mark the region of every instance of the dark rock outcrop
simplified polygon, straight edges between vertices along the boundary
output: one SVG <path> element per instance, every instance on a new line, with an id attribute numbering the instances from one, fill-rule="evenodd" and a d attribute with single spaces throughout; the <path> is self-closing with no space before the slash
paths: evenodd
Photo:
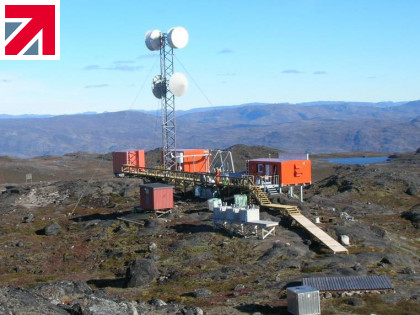
<path id="1" fill-rule="evenodd" d="M 61 230 L 61 226 L 57 223 L 55 222 L 45 227 L 44 232 L 45 235 L 50 236 L 58 235 L 59 234 Z"/>
<path id="2" fill-rule="evenodd" d="M 153 281 L 159 274 L 154 261 L 151 259 L 140 259 L 131 263 L 127 270 L 126 275 L 126 287 L 136 287 L 143 286 L 147 285 Z"/>

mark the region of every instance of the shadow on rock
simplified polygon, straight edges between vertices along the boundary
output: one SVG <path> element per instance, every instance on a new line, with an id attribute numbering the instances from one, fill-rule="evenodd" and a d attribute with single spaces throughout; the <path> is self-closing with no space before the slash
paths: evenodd
<path id="1" fill-rule="evenodd" d="M 170 227 L 173 229 L 178 233 L 193 233 L 212 232 L 216 232 L 216 229 L 210 225 L 204 224 L 180 224 Z"/>
<path id="2" fill-rule="evenodd" d="M 203 208 L 199 209 L 195 209 L 187 210 L 183 213 L 189 214 L 198 213 L 202 213 L 202 212 L 206 213 L 210 213 L 208 209 L 206 208 Z"/>
<path id="3" fill-rule="evenodd" d="M 115 220 L 119 217 L 121 217 L 129 214 L 133 212 L 131 211 L 127 211 L 123 212 L 106 214 L 100 214 L 98 213 L 85 216 L 81 216 L 70 219 L 75 222 L 82 222 L 96 220 L 108 221 L 109 220 Z"/>
<path id="4" fill-rule="evenodd" d="M 247 305 L 243 305 L 236 307 L 236 309 L 242 312 L 251 313 L 259 312 L 266 315 L 271 314 L 281 315 L 282 314 L 288 315 L 290 314 L 287 310 L 287 306 L 275 306 L 273 307 L 268 305 L 250 304 L 245 304 Z"/>
<path id="5" fill-rule="evenodd" d="M 108 287 L 119 288 L 124 288 L 126 283 L 126 279 L 124 278 L 120 278 L 116 279 L 93 279 L 86 282 L 90 285 L 94 285 L 97 288 L 104 288 Z"/>

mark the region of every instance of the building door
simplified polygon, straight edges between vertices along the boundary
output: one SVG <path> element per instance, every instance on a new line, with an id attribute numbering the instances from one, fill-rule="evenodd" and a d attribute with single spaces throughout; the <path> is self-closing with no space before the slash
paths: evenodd
<path id="1" fill-rule="evenodd" d="M 267 164 L 265 166 L 265 174 L 266 176 L 270 176 L 270 166 L 271 165 Z"/>

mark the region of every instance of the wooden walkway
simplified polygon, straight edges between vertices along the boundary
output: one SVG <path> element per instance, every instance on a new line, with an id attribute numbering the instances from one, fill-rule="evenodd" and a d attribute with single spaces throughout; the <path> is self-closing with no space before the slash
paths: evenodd
<path id="1" fill-rule="evenodd" d="M 348 250 L 337 241 L 317 226 L 300 212 L 297 206 L 275 204 L 271 203 L 271 202 L 266 194 L 260 187 L 256 186 L 251 186 L 250 189 L 253 195 L 258 202 L 262 207 L 273 208 L 278 209 L 291 217 L 298 223 L 318 240 L 330 249 L 334 254 L 339 253 L 344 253 L 348 254 Z"/>
<path id="2" fill-rule="evenodd" d="M 295 213 L 296 214 L 290 214 L 291 217 L 309 232 L 316 238 L 330 249 L 332 250 L 334 254 L 339 253 L 344 253 L 348 254 L 348 250 L 329 235 L 317 226 L 311 221 L 300 213 L 299 214 Z"/>

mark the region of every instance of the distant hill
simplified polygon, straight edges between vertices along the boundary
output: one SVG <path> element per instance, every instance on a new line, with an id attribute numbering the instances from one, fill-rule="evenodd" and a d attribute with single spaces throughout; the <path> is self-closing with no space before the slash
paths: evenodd
<path id="1" fill-rule="evenodd" d="M 365 106 L 372 107 L 390 107 L 402 105 L 408 102 L 380 102 L 376 103 L 366 102 L 356 102 L 334 101 L 318 101 L 316 102 L 310 102 L 291 104 L 287 103 L 277 104 L 275 105 L 291 105 L 300 107 L 303 106 L 313 106 L 336 105 L 349 105 L 361 107 Z M 181 110 L 177 111 L 178 117 L 188 114 L 202 112 L 206 112 L 216 110 L 220 110 L 231 109 L 240 107 L 255 106 L 260 106 L 273 105 L 269 103 L 261 103 L 253 102 L 255 103 L 250 103 L 238 105 L 209 107 L 205 107 L 195 108 L 188 110 Z M 149 111 L 139 110 L 142 112 L 154 115 L 160 115 L 162 110 L 153 110 Z"/>
<path id="2" fill-rule="evenodd" d="M 418 148 L 420 141 L 420 101 L 414 101 L 395 106 L 345 102 L 313 104 L 305 106 L 299 106 L 287 104 L 249 104 L 238 106 L 189 111 L 177 116 L 177 146 L 185 148 L 224 148 L 240 143 L 247 145 L 257 145 L 277 148 L 288 151 L 317 153 L 330 152 L 361 151 L 393 152 L 414 151 Z M 67 115 L 43 118 L 3 118 L 0 124 L 0 155 L 27 157 L 43 155 L 61 155 L 69 152 L 82 151 L 101 153 L 113 151 L 140 148 L 148 150 L 161 146 L 161 121 L 159 116 L 137 111 L 125 111 L 115 113 Z"/>

